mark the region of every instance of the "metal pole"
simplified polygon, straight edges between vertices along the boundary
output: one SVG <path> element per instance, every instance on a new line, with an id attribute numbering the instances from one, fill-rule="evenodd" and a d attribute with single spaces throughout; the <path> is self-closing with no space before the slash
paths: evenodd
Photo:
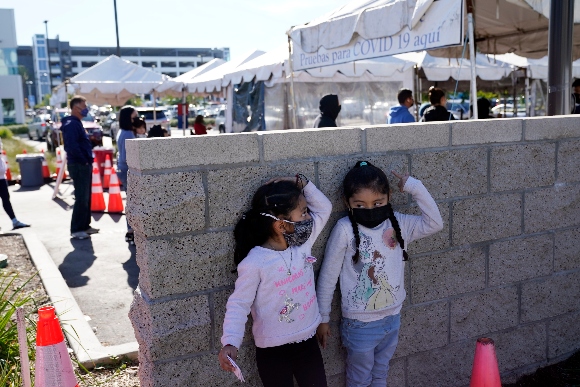
<path id="1" fill-rule="evenodd" d="M 476 76 L 476 59 L 475 46 L 474 31 L 473 8 L 471 1 L 467 1 L 469 13 L 467 14 L 468 22 L 469 46 L 470 51 L 471 69 L 471 86 L 470 90 L 472 107 L 473 113 L 473 119 L 478 119 L 477 95 Z"/>
<path id="2" fill-rule="evenodd" d="M 293 129 L 297 129 L 296 105 L 295 98 L 294 86 L 293 71 L 292 59 L 291 48 L 291 39 L 288 35 L 288 39 L 289 59 L 288 61 L 291 80 L 291 86 L 290 91 L 291 95 L 292 109 L 293 114 L 292 115 L 292 119 Z"/>
<path id="3" fill-rule="evenodd" d="M 117 9 L 116 0 L 114 0 L 114 6 L 115 24 L 116 33 L 117 55 L 119 57 L 121 57 L 120 50 L 119 37 L 118 26 Z"/>
<path id="4" fill-rule="evenodd" d="M 48 30 L 47 26 L 48 20 L 45 20 L 44 23 L 45 24 L 46 38 L 47 57 L 49 73 L 49 80 L 50 90 L 52 93 L 52 76 L 50 60 L 49 37 L 48 39 Z"/>
<path id="5" fill-rule="evenodd" d="M 183 133 L 183 137 L 186 137 L 187 118 L 188 117 L 186 113 L 186 103 L 185 86 L 183 86 L 182 89 L 182 119 Z"/>
<path id="6" fill-rule="evenodd" d="M 572 44 L 574 13 L 574 0 L 562 0 L 556 1 L 552 0 L 550 6 L 549 29 L 548 56 L 548 101 L 547 116 L 570 114 L 571 110 L 571 89 L 572 53 Z"/>
<path id="7" fill-rule="evenodd" d="M 525 81 L 524 92 L 526 116 L 531 116 L 531 106 L 532 106 L 530 102 L 530 86 L 528 73 L 528 69 L 526 68 L 524 69 Z"/>

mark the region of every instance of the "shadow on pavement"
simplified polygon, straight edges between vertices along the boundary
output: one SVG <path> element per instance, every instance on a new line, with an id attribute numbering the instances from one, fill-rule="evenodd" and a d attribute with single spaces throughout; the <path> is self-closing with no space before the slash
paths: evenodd
<path id="1" fill-rule="evenodd" d="M 72 210 L 73 206 L 68 203 L 62 199 L 58 197 L 56 197 L 52 200 L 55 202 L 62 208 L 67 211 Z"/>
<path id="2" fill-rule="evenodd" d="M 92 265 L 96 259 L 91 239 L 90 238 L 83 240 L 71 239 L 71 243 L 75 250 L 66 255 L 59 269 L 68 286 L 72 288 L 81 287 L 86 285 L 89 279 L 88 276 L 83 275 Z"/>
<path id="3" fill-rule="evenodd" d="M 42 186 L 24 187 L 20 186 L 19 188 L 13 191 L 14 192 L 22 192 L 37 191 L 41 189 L 42 187 Z"/>
<path id="4" fill-rule="evenodd" d="M 127 281 L 129 285 L 134 291 L 138 285 L 139 275 L 139 268 L 136 262 L 136 247 L 133 245 L 128 245 L 128 249 L 129 249 L 131 253 L 131 257 L 127 261 L 122 264 L 124 269 L 127 273 L 128 276 Z"/>

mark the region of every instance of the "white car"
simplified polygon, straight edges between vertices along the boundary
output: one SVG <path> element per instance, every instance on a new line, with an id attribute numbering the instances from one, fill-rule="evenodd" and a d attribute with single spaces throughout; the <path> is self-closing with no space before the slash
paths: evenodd
<path id="1" fill-rule="evenodd" d="M 51 119 L 50 114 L 40 114 L 35 116 L 30 124 L 28 124 L 28 137 L 32 140 L 35 136 L 38 141 L 42 141 L 45 135 L 46 130 L 51 124 Z"/>
<path id="2" fill-rule="evenodd" d="M 513 104 L 499 104 L 491 109 L 491 116 L 498 118 L 510 118 L 514 116 L 513 111 L 514 107 Z M 524 117 L 527 115 L 525 106 L 517 106 L 517 117 Z"/>
<path id="3" fill-rule="evenodd" d="M 215 126 L 219 129 L 219 133 L 225 133 L 225 126 L 226 118 L 225 114 L 226 112 L 226 108 L 227 107 L 223 106 L 218 110 L 218 112 L 215 118 Z"/>
<path id="4" fill-rule="evenodd" d="M 155 109 L 152 107 L 136 107 L 139 117 L 145 120 L 147 127 L 148 132 L 154 124 L 160 125 L 168 131 L 169 135 L 171 135 L 170 124 L 170 118 L 165 114 L 165 110 Z M 113 122 L 110 127 L 110 132 L 112 138 L 115 142 L 119 128 L 118 117 L 120 115 L 117 115 L 117 121 Z M 154 109 L 156 113 L 156 118 L 154 121 Z"/>

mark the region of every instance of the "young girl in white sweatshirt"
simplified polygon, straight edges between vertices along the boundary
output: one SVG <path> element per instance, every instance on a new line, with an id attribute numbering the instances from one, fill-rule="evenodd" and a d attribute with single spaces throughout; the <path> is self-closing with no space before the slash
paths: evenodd
<path id="1" fill-rule="evenodd" d="M 218 356 L 222 370 L 235 371 L 226 356 L 236 360 L 238 347 L 242 344 L 247 316 L 251 312 L 253 320 L 252 330 L 256 348 L 256 358 L 259 374 L 264 386 L 293 387 L 293 376 L 300 386 L 327 386 L 322 356 L 314 335 L 321 320 L 316 297 L 313 268 L 316 258 L 311 255 L 311 248 L 329 218 L 331 211 L 331 203 L 307 178 L 300 174 L 295 177 L 275 179 L 259 188 L 253 197 L 251 209 L 244 214 L 235 227 L 234 234 L 236 244 L 234 256 L 238 274 L 234 291 L 227 302 L 221 342 L 224 346 Z"/>
<path id="2" fill-rule="evenodd" d="M 347 387 L 362 386 L 378 386 L 385 387 L 390 360 L 397 346 L 400 323 L 400 310 L 406 295 L 404 287 L 404 262 L 407 258 L 406 245 L 412 241 L 432 234 L 442 229 L 443 224 L 437 205 L 421 182 L 411 177 L 392 172 L 399 180 L 400 192 L 410 192 L 422 211 L 421 217 L 394 212 L 389 201 L 391 192 L 386 175 L 382 170 L 365 161 L 360 161 L 347 174 L 343 183 L 343 194 L 348 206 L 348 216 L 338 221 L 329 238 L 317 286 L 318 301 L 322 320 L 317 333 L 318 338 L 324 349 L 330 332 L 329 319 L 333 294 L 339 277 L 340 281 L 342 314 L 341 331 L 342 344 L 347 348 L 347 362 L 346 367 Z"/>

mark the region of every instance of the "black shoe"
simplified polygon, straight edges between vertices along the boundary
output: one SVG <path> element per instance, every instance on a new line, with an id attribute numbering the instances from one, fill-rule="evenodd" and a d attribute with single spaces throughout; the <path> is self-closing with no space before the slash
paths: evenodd
<path id="1" fill-rule="evenodd" d="M 134 233 L 132 232 L 127 232 L 125 236 L 125 241 L 127 242 L 131 245 L 135 245 L 134 238 Z"/>

